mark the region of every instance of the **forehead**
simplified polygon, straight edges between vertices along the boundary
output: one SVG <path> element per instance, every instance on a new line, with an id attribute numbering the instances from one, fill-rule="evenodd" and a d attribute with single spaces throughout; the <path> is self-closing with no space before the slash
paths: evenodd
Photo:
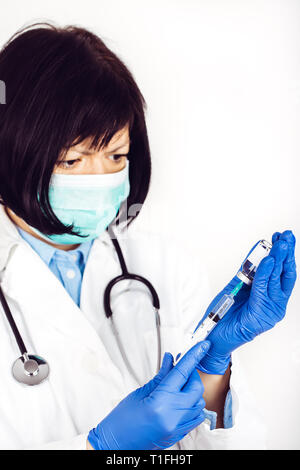
<path id="1" fill-rule="evenodd" d="M 107 145 L 107 147 L 110 147 L 118 145 L 126 144 L 129 139 L 129 126 L 128 124 L 120 130 L 114 134 L 110 141 Z M 74 146 L 74 147 L 78 147 L 83 148 L 81 147 L 86 147 L 90 148 L 93 139 L 94 138 L 90 137 L 85 139 L 80 143 Z"/>

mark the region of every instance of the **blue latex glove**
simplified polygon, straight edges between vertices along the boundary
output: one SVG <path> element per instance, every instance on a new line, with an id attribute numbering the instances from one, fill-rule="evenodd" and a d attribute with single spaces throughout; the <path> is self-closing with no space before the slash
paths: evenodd
<path id="1" fill-rule="evenodd" d="M 173 356 L 169 353 L 165 353 L 160 371 L 150 382 L 132 392 L 115 407 L 88 435 L 88 440 L 93 448 L 99 450 L 145 450 L 164 449 L 171 446 L 180 440 L 188 433 L 205 419 L 203 410 L 205 403 L 202 397 L 204 389 L 199 374 L 196 369 L 196 365 L 206 353 L 210 345 L 208 341 L 197 343 L 173 368 Z"/>
<path id="2" fill-rule="evenodd" d="M 258 267 L 251 286 L 244 285 L 235 298 L 235 303 L 210 334 L 206 337 L 211 343 L 210 349 L 197 368 L 202 371 L 211 374 L 224 374 L 230 362 L 231 352 L 240 346 L 252 340 L 258 335 L 274 327 L 276 323 L 283 319 L 286 311 L 287 303 L 292 292 L 296 279 L 296 267 L 294 254 L 295 244 L 295 237 L 291 231 L 286 231 L 282 233 L 274 233 L 272 239 L 273 246 L 269 255 L 262 260 Z M 215 298 L 209 306 L 203 318 L 205 318 L 224 294 L 229 294 L 240 281 L 236 275 L 230 282 Z"/>

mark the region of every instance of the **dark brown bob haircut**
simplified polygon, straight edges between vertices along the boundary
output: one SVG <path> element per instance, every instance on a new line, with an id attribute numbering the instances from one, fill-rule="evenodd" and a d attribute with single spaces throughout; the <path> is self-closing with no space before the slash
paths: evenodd
<path id="1" fill-rule="evenodd" d="M 131 206 L 143 204 L 148 192 L 151 172 L 150 152 L 144 112 L 146 103 L 132 75 L 125 65 L 104 43 L 97 35 L 81 27 L 75 26 L 57 27 L 47 22 L 32 24 L 16 32 L 3 47 L 0 53 L 0 78 L 6 85 L 6 104 L 0 104 L 0 203 L 8 207 L 28 224 L 46 234 L 78 233 L 69 226 L 62 224 L 52 211 L 48 196 L 50 179 L 59 156 L 71 146 L 91 137 L 91 148 L 97 150 L 104 148 L 116 133 L 128 124 L 131 142 L 128 158 L 130 162 L 130 193 L 127 200 L 126 213 L 121 216 L 127 225 L 137 216 L 127 214 Z M 119 212 L 114 222 L 120 218 Z"/>

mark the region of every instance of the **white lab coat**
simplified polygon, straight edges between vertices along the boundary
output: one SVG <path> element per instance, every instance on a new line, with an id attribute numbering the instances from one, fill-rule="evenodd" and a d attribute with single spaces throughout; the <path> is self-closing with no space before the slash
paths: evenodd
<path id="1" fill-rule="evenodd" d="M 59 281 L 38 255 L 21 237 L 1 205 L 0 210 L 0 282 L 29 353 L 37 354 L 45 358 L 50 366 L 50 377 L 39 385 L 30 387 L 16 382 L 11 373 L 11 365 L 20 354 L 16 342 L 0 304 L 0 361 L 1 383 L 0 418 L 0 449 L 85 449 L 87 434 L 129 393 L 152 378 L 156 374 L 157 346 L 155 319 L 150 296 L 142 285 L 126 281 L 114 288 L 112 302 L 115 321 L 128 357 L 139 379 L 139 384 L 131 377 L 125 366 L 109 321 L 105 315 L 103 307 L 103 293 L 108 282 L 121 271 L 115 250 L 106 232 L 95 240 L 89 255 L 82 282 L 81 309 L 77 306 Z M 129 230 L 125 238 L 119 240 L 129 271 L 142 275 L 151 281 L 159 294 L 161 306 L 162 353 L 169 351 L 174 355 L 178 353 L 187 333 L 192 331 L 210 301 L 206 278 L 200 270 L 201 260 L 193 259 L 179 246 L 158 236 Z M 233 428 L 210 430 L 209 423 L 205 421 L 180 441 L 180 449 L 244 449 L 265 448 L 264 429 L 249 394 L 234 355 L 230 385 L 233 397 Z M 177 443 L 170 449 L 178 449 Z"/>

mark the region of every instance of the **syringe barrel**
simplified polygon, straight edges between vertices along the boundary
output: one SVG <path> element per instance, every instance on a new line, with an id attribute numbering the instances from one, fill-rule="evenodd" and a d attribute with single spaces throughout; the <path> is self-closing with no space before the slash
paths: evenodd
<path id="1" fill-rule="evenodd" d="M 206 337 L 210 334 L 217 324 L 219 320 L 223 317 L 232 305 L 234 303 L 234 299 L 229 295 L 225 294 L 216 305 L 209 314 L 203 321 L 197 329 L 193 334 L 188 343 L 183 349 L 179 358 L 174 361 L 174 366 L 180 360 L 187 351 L 197 343 L 206 339 Z"/>
<path id="2" fill-rule="evenodd" d="M 193 339 L 197 342 L 205 340 L 208 335 L 213 330 L 217 323 L 212 317 L 208 316 L 205 319 L 193 334 Z"/>
<path id="3" fill-rule="evenodd" d="M 180 356 L 179 358 L 175 359 L 174 364 L 175 366 L 179 360 L 183 357 L 185 353 L 191 349 L 195 344 L 206 339 L 206 338 L 209 334 L 214 328 L 217 324 L 213 319 L 208 316 L 205 319 L 193 334 L 181 351 Z"/>
<path id="4" fill-rule="evenodd" d="M 217 324 L 219 320 L 223 317 L 233 304 L 235 299 L 229 295 L 225 294 L 222 297 L 209 314 L 193 334 L 193 338 L 197 341 L 201 341 L 205 339 L 212 330 Z"/>
<path id="5" fill-rule="evenodd" d="M 209 315 L 210 318 L 215 318 L 216 316 L 219 317 L 215 319 L 217 323 L 224 315 L 225 315 L 234 302 L 234 298 L 228 294 L 224 294 L 217 304 L 216 304 L 212 310 Z"/>

